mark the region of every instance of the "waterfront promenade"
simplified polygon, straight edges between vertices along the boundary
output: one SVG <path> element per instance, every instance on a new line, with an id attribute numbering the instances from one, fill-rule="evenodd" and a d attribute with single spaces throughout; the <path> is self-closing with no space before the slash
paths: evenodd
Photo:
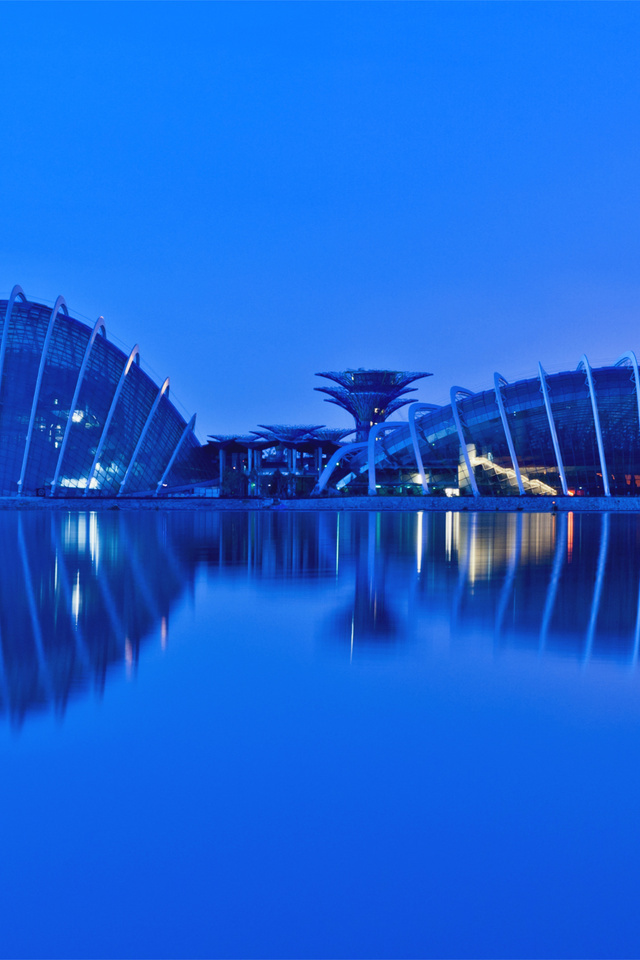
<path id="1" fill-rule="evenodd" d="M 8 497 L 0 498 L 0 510 L 13 511 L 40 509 L 62 511 L 148 510 L 191 511 L 295 511 L 334 512 L 338 511 L 467 512 L 521 512 L 536 513 L 599 512 L 640 513 L 640 497 L 434 497 L 426 496 L 404 497 L 381 497 L 340 497 L 281 500 L 266 498 L 233 499 L 197 497 L 163 498 L 76 498 Z"/>

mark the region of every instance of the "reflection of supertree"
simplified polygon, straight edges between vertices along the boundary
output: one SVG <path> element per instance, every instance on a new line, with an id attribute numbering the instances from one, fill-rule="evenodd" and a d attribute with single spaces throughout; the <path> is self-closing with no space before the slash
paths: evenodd
<path id="1" fill-rule="evenodd" d="M 90 686 L 102 689 L 109 670 L 118 664 L 136 663 L 141 642 L 158 627 L 165 640 L 170 609 L 183 591 L 186 574 L 163 537 L 162 521 L 156 516 L 98 514 L 93 511 L 63 514 L 36 511 L 27 514 L 0 514 L 0 529 L 4 546 L 0 560 L 0 709 L 18 723 L 29 711 L 51 707 L 62 713 L 69 698 Z"/>
<path id="2" fill-rule="evenodd" d="M 391 573 L 391 583 L 395 586 L 395 578 L 398 572 L 395 552 L 392 544 L 384 542 L 384 528 L 388 526 L 379 513 L 369 513 L 367 517 L 357 517 L 355 523 L 349 527 L 350 541 L 347 546 L 350 558 L 355 565 L 353 598 L 349 602 L 346 608 L 333 617 L 328 633 L 331 640 L 350 645 L 352 655 L 355 647 L 363 645 L 385 645 L 394 644 L 403 639 L 405 632 L 395 605 L 390 597 L 396 592 L 387 581 L 387 574 Z M 413 523 L 414 517 L 396 518 L 404 525 Z"/>

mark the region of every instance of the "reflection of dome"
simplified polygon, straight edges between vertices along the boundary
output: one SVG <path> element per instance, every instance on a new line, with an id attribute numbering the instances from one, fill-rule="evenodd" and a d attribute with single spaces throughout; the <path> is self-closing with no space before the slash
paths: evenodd
<path id="1" fill-rule="evenodd" d="M 200 446 L 193 433 L 194 417 L 188 426 L 169 400 L 169 379 L 159 388 L 140 367 L 137 347 L 127 356 L 107 338 L 102 317 L 92 328 L 68 316 L 64 299 L 59 297 L 53 308 L 27 301 L 21 289 L 15 286 L 8 301 L 0 301 L 1 333 L 0 346 L 0 495 L 31 494 L 48 490 L 58 495 L 82 490 L 111 495 L 140 492 L 155 492 L 163 486 L 190 482 L 189 460 Z"/>
<path id="2" fill-rule="evenodd" d="M 69 698 L 92 686 L 101 689 L 111 668 L 137 661 L 140 643 L 156 629 L 165 640 L 170 609 L 182 594 L 188 576 L 167 540 L 158 515 L 36 512 L 0 514 L 0 534 L 3 544 L 0 562 L 0 710 L 16 723 L 33 710 L 53 708 L 62 713 Z"/>

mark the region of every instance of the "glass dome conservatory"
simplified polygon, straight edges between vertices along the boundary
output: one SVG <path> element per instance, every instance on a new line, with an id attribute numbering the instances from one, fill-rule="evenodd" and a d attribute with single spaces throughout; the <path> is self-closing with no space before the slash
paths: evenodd
<path id="1" fill-rule="evenodd" d="M 381 424 L 386 433 L 371 434 L 367 450 L 358 450 L 348 473 L 336 485 L 344 488 L 360 474 L 368 474 L 369 494 L 375 494 L 377 485 L 399 482 L 421 484 L 424 493 L 456 493 L 465 495 L 640 496 L 640 378 L 636 354 L 628 351 L 613 365 L 592 369 L 585 355 L 574 370 L 549 374 L 539 364 L 537 376 L 510 383 L 496 372 L 492 389 L 475 393 L 456 386 L 451 388 L 449 405 L 415 403 L 408 409 L 408 423 Z"/>
<path id="2" fill-rule="evenodd" d="M 92 328 L 69 315 L 63 297 L 58 298 L 53 307 L 29 301 L 20 287 L 15 286 L 8 300 L 0 300 L 0 496 L 154 495 L 191 480 L 193 455 L 201 447 L 193 432 L 195 417 L 187 424 L 169 399 L 169 379 L 159 386 L 141 369 L 137 346 L 127 355 L 108 339 L 102 317 Z"/>

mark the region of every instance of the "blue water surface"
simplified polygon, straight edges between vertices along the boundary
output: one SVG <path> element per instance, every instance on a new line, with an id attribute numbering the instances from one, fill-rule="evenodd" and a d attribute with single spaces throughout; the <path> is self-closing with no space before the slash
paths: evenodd
<path id="1" fill-rule="evenodd" d="M 132 512 L 54 513 L 43 511 L 1 514 L 0 603 L 2 736 L 0 951 L 6 957 L 631 957 L 640 955 L 639 871 L 640 847 L 639 518 L 615 515 Z"/>

